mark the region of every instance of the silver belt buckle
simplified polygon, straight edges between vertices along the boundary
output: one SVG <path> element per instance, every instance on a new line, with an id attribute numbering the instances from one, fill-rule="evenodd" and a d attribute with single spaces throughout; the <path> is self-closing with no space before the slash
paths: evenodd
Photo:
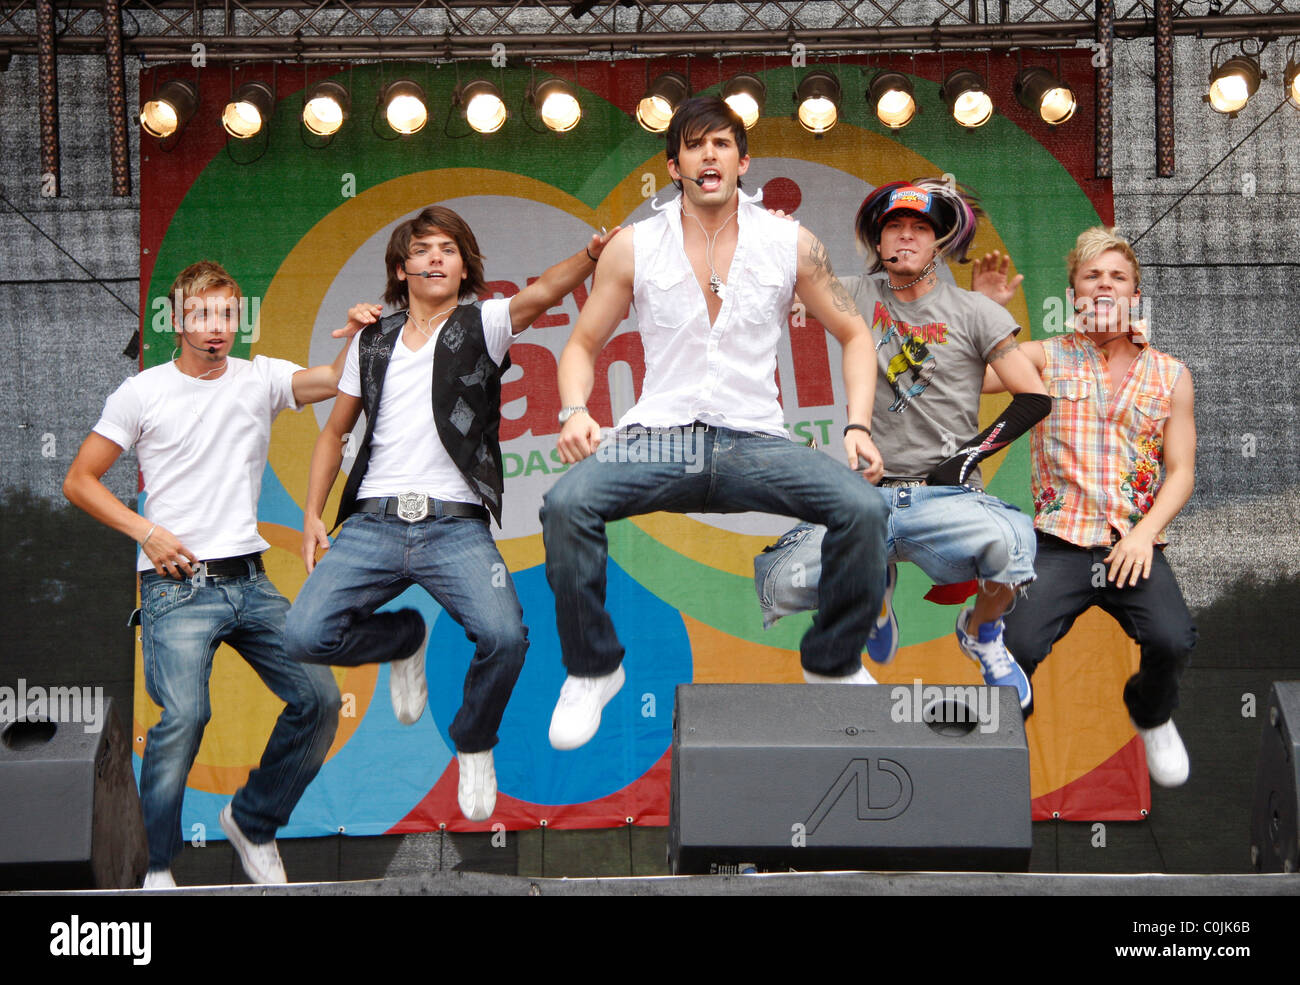
<path id="1" fill-rule="evenodd" d="M 909 488 L 925 486 L 926 484 L 925 479 L 914 477 L 885 477 L 880 484 L 882 488 Z"/>
<path id="2" fill-rule="evenodd" d="M 425 493 L 413 492 L 406 492 L 398 495 L 397 516 L 409 524 L 425 519 L 428 515 L 428 497 Z"/>
<path id="3" fill-rule="evenodd" d="M 208 575 L 207 572 L 206 562 L 196 562 L 191 565 L 193 573 L 189 580 L 192 586 L 199 588 L 205 587 Z"/>

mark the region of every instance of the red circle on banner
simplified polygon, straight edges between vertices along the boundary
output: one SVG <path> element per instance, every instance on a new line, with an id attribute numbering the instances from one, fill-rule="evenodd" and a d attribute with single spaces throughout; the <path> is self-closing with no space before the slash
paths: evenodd
<path id="1" fill-rule="evenodd" d="M 802 194 L 800 188 L 792 179 L 784 177 L 777 177 L 768 181 L 762 188 L 763 204 L 766 208 L 783 211 L 787 214 L 792 214 L 802 202 Z"/>

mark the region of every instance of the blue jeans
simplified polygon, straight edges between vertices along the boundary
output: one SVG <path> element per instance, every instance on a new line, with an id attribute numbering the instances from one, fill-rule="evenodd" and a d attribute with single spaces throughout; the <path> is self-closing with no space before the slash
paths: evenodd
<path id="1" fill-rule="evenodd" d="M 359 513 L 347 518 L 335 541 L 308 578 L 288 615 L 285 644 L 291 657 L 309 663 L 351 666 L 406 658 L 419 646 L 425 632 L 424 621 L 416 611 L 375 612 L 414 583 L 420 585 L 461 625 L 477 648 L 465 678 L 463 702 L 448 730 L 458 752 L 481 752 L 495 747 L 500 722 L 523 664 L 529 640 L 514 586 L 485 521 L 446 516 L 409 523 L 395 516 Z"/>
<path id="2" fill-rule="evenodd" d="M 340 695 L 332 675 L 322 668 L 305 667 L 287 657 L 284 646 L 284 626 L 289 604 L 264 574 L 208 579 L 202 587 L 146 571 L 141 578 L 141 620 L 146 690 L 163 711 L 160 722 L 149 730 L 141 772 L 141 799 L 148 840 L 150 869 L 169 868 L 180 844 L 181 813 L 187 778 L 211 714 L 208 688 L 214 653 L 222 641 L 237 650 L 286 706 L 276 723 L 259 764 L 233 798 L 232 811 L 237 824 L 254 844 L 272 840 L 322 765 L 337 728 Z"/>
<path id="3" fill-rule="evenodd" d="M 829 529 L 822 545 L 822 606 L 801 643 L 801 663 L 809 672 L 841 677 L 856 671 L 885 587 L 885 528 L 888 510 L 874 487 L 836 458 L 783 438 L 724 429 L 711 429 L 703 435 L 703 454 L 694 462 L 681 462 L 682 456 L 629 455 L 625 458 L 678 457 L 678 461 L 603 460 L 600 452 L 571 467 L 544 498 L 541 515 L 546 553 L 546 573 L 556 601 L 558 628 L 565 666 L 572 676 L 599 676 L 614 672 L 624 654 L 605 606 L 607 547 L 605 525 L 613 520 L 657 511 L 722 513 L 756 511 L 791 516 L 823 524 Z"/>
<path id="4" fill-rule="evenodd" d="M 889 562 L 908 561 L 915 563 L 939 586 L 974 580 L 1017 586 L 1034 581 L 1035 537 L 1031 519 L 1016 507 L 986 493 L 960 486 L 880 488 L 879 493 L 889 509 L 887 552 Z M 817 609 L 819 600 L 821 529 L 804 524 L 789 531 L 755 558 L 756 585 L 766 627 L 790 613 Z M 794 570 L 800 571 L 800 578 L 791 577 Z"/>

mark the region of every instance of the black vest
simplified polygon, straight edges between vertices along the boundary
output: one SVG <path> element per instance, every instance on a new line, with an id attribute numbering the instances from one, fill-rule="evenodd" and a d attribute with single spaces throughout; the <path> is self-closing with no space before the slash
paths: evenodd
<path id="1" fill-rule="evenodd" d="M 479 306 L 462 303 L 445 322 L 434 342 L 432 408 L 439 439 L 470 488 L 475 491 L 500 526 L 504 480 L 499 438 L 501 377 L 511 365 L 508 353 L 498 367 L 487 352 Z M 408 313 L 400 310 L 361 331 L 358 352 L 363 405 L 367 420 L 365 436 L 342 493 L 336 525 L 342 524 L 354 511 L 358 490 L 368 467 L 372 440 L 388 364 Z"/>

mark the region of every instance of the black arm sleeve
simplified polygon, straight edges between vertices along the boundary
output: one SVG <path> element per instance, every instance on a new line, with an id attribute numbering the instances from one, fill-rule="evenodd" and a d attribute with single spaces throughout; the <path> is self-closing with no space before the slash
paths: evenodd
<path id="1" fill-rule="evenodd" d="M 1006 409 L 992 425 L 970 440 L 953 455 L 938 465 L 927 477 L 927 485 L 962 485 L 979 462 L 1008 445 L 1027 431 L 1051 412 L 1052 398 L 1044 394 L 1021 393 L 1015 395 Z"/>

